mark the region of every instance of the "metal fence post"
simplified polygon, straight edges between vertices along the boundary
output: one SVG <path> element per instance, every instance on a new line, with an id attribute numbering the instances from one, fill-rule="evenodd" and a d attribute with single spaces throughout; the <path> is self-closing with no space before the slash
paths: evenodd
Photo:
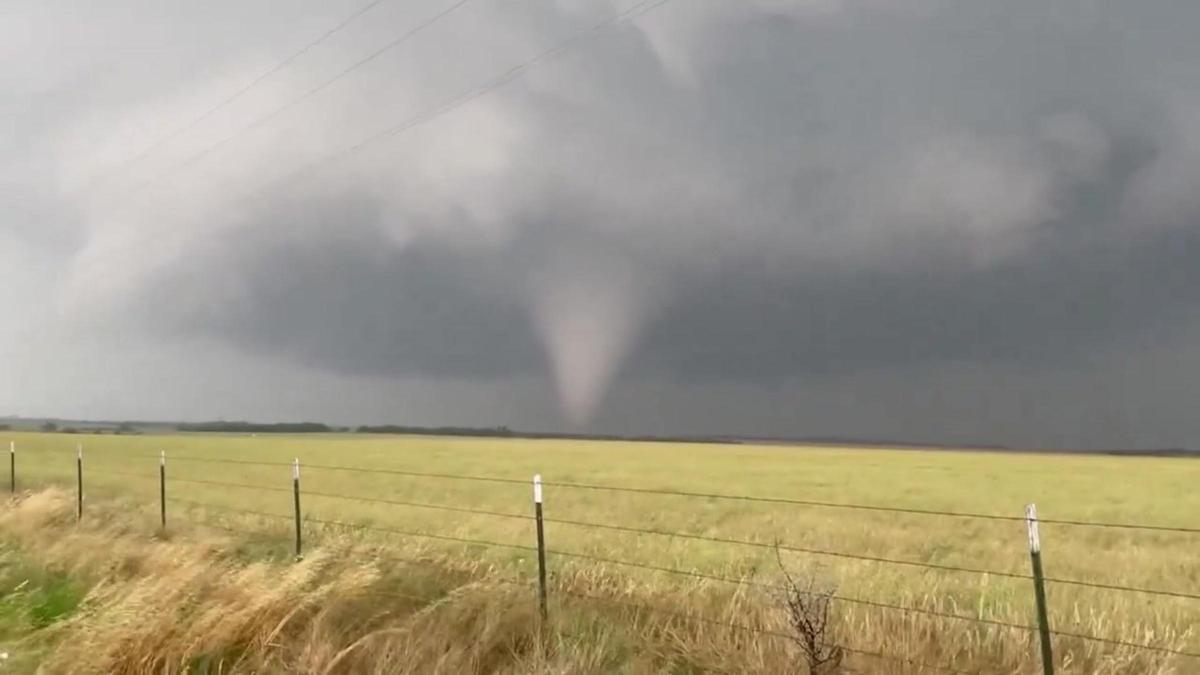
<path id="1" fill-rule="evenodd" d="M 15 462 L 15 441 L 10 441 L 10 490 L 14 495 L 16 491 Z"/>
<path id="2" fill-rule="evenodd" d="M 82 444 L 77 444 L 77 521 L 81 521 L 83 513 L 83 461 Z"/>
<path id="3" fill-rule="evenodd" d="M 533 479 L 534 495 L 534 507 L 536 524 L 539 582 L 539 606 L 542 619 L 546 620 L 548 616 L 547 601 L 547 581 L 544 524 L 543 517 L 543 490 L 541 474 L 536 474 Z"/>
<path id="4" fill-rule="evenodd" d="M 302 554 L 302 538 L 301 515 L 300 488 L 300 466 L 299 459 L 295 458 L 293 465 L 293 484 L 294 506 L 295 528 L 295 557 L 300 558 Z"/>
<path id="5" fill-rule="evenodd" d="M 160 451 L 160 504 L 161 526 L 164 531 L 167 525 L 166 487 L 165 451 Z"/>
<path id="6" fill-rule="evenodd" d="M 1026 508 L 1026 517 L 1033 576 L 1043 670 L 1045 675 L 1054 675 L 1054 669 L 1050 629 L 1048 615 L 1041 556 L 1040 538 L 1035 504 L 1028 504 Z"/>

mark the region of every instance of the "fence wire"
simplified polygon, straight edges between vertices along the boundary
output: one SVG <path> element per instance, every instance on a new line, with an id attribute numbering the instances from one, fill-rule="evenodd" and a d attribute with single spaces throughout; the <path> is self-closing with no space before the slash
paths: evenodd
<path id="1" fill-rule="evenodd" d="M 1025 522 L 1024 516 L 883 505 L 863 504 L 766 496 L 732 494 L 558 481 L 544 481 L 543 486 L 569 489 L 736 501 L 769 504 L 841 509 L 1006 522 Z M 529 485 L 529 480 L 507 477 L 444 473 L 438 473 L 348 465 L 304 464 L 305 469 L 466 481 Z M 1113 522 L 1077 519 L 1039 518 L 1039 524 L 1193 534 L 1200 534 L 1200 528 L 1195 527 Z M 200 462 L 271 467 L 291 467 L 293 463 L 224 458 L 171 455 L 170 461 Z M 158 460 L 158 455 L 140 455 L 144 458 Z"/>
<path id="2" fill-rule="evenodd" d="M 791 545 L 570 519 L 547 517 L 543 522 L 570 526 L 824 556 L 949 572 L 973 574 L 1032 581 L 1032 575 L 996 570 L 958 566 Z M 542 484 L 548 487 L 820 507 L 1016 522 L 1026 521 L 1025 517 L 753 496 L 548 481 Z M 302 523 L 511 550 L 537 553 L 537 547 L 433 532 L 426 532 L 305 516 Z M 570 551 L 547 549 L 546 554 L 743 586 L 774 592 L 786 591 L 786 586 Z M 522 520 L 535 520 L 531 515 L 441 504 L 306 490 L 304 496 Z M 306 470 L 335 471 L 529 486 L 530 481 L 501 477 L 316 464 L 303 466 Z M 911 613 L 1023 631 L 1037 630 L 1032 626 L 834 594 L 831 600 L 889 611 Z M 1101 590 L 1143 594 L 1189 600 L 1200 600 L 1200 594 L 1046 576 L 1045 582 Z M 1187 658 L 1200 658 L 1200 653 L 1067 631 L 1050 630 L 1054 637 L 1081 640 Z M 1200 533 L 1200 529 L 1193 528 L 1092 521 L 1039 518 L 1037 523 L 1180 533 Z M 168 502 L 232 514 L 292 521 L 296 516 L 185 499 L 168 496 Z M 166 481 L 235 489 L 289 493 L 293 487 L 222 481 L 168 475 Z M 170 455 L 169 461 L 291 468 L 293 463 Z M 83 472 L 144 480 L 160 478 L 154 474 L 86 465 Z M 214 522 L 205 523 L 219 529 L 255 536 L 262 534 Z M 965 672 L 942 666 L 904 660 L 912 665 L 954 672 Z M 714 622 L 721 625 L 768 634 L 755 628 Z M 848 652 L 888 657 L 843 647 Z M 639 605 L 642 610 L 659 611 L 663 609 Z M 681 614 L 692 621 L 705 619 Z M 149 459 L 159 460 L 159 456 L 145 456 Z"/>
<path id="3" fill-rule="evenodd" d="M 556 588 L 560 593 L 577 598 L 619 605 L 628 608 L 672 617 L 682 621 L 695 622 L 782 640 L 792 643 L 796 642 L 796 636 L 786 633 L 739 624 L 681 612 L 666 608 L 615 598 L 586 593 L 567 588 Z M 825 642 L 823 647 L 840 649 L 845 652 L 937 671 L 974 675 L 975 671 L 967 671 L 940 664 L 932 664 L 909 658 L 832 642 Z"/>

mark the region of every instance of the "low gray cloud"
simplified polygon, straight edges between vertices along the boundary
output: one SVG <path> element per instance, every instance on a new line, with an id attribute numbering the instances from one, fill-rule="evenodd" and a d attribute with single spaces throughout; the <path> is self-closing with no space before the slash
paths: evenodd
<path id="1" fill-rule="evenodd" d="M 444 6 L 433 2 L 381 7 L 177 140 L 130 166 L 129 159 L 350 10 L 352 3 L 304 4 L 293 26 L 250 15 L 231 28 L 232 5 L 152 12 L 173 41 L 157 38 L 154 62 L 103 48 L 149 40 L 140 10 L 95 9 L 72 19 L 67 5 L 19 4 L 14 14 L 38 36 L 57 22 L 104 25 L 88 48 L 106 57 L 94 62 L 26 40 L 12 48 L 14 65 L 0 69 L 18 136 L 4 142 L 2 224 L 14 244 L 62 267 L 53 280 L 9 297 L 54 331 L 74 326 L 136 334 L 161 345 L 206 340 L 244 356 L 349 378 L 382 377 L 485 387 L 552 379 L 566 420 L 575 425 L 662 430 L 652 405 L 620 413 L 619 397 L 670 391 L 673 425 L 705 427 L 707 405 L 735 390 L 802 398 L 846 395 L 847 387 L 883 372 L 917 381 L 949 371 L 964 398 L 991 401 L 1021 388 L 1022 375 L 1067 392 L 1090 372 L 1121 373 L 1121 349 L 1173 343 L 1181 364 L 1194 364 L 1183 343 L 1199 300 L 1195 256 L 1200 208 L 1190 177 L 1200 171 L 1200 49 L 1190 35 L 1200 9 L 1165 1 L 1134 4 L 1012 2 L 672 2 L 599 31 L 501 87 L 448 110 L 438 107 L 633 3 L 516 8 L 478 0 L 260 127 L 245 127 Z M 880 403 L 823 431 L 943 435 L 937 418 L 956 409 L 945 395 L 917 421 L 897 426 Z M 1015 434 L 1022 442 L 1104 443 L 1096 432 L 1064 433 L 1081 418 L 1067 405 Z M 814 421 L 762 420 L 748 407 L 727 420 L 759 420 L 769 433 L 803 433 Z M 1133 413 L 1121 443 L 1177 437 L 1150 431 L 1151 416 Z M 348 154 L 342 150 L 430 109 L 433 118 Z M 1005 425 L 984 415 L 953 437 L 1005 436 Z M 542 412 L 521 421 L 554 428 L 563 421 Z M 494 413 L 472 399 L 463 418 Z M 226 137 L 218 153 L 190 159 Z"/>

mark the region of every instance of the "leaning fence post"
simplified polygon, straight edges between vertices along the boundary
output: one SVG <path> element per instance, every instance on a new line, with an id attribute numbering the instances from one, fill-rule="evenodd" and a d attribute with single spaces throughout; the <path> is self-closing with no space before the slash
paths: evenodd
<path id="1" fill-rule="evenodd" d="M 1043 669 L 1045 675 L 1053 675 L 1054 671 L 1052 648 L 1041 556 L 1040 538 L 1035 504 L 1027 504 L 1026 509 L 1026 516 L 1038 621 Z"/>
<path id="2" fill-rule="evenodd" d="M 166 487 L 165 451 L 160 451 L 160 504 L 161 526 L 164 531 L 167 525 Z"/>
<path id="3" fill-rule="evenodd" d="M 534 495 L 534 506 L 536 525 L 539 583 L 539 606 L 542 619 L 546 619 L 548 615 L 547 602 L 547 581 L 543 508 L 543 491 L 541 474 L 536 474 L 533 479 Z"/>
<path id="4" fill-rule="evenodd" d="M 293 484 L 294 506 L 295 530 L 295 555 L 298 559 L 302 554 L 302 539 L 301 516 L 300 489 L 300 466 L 299 459 L 295 457 L 293 465 Z"/>
<path id="5" fill-rule="evenodd" d="M 14 495 L 16 491 L 15 462 L 15 441 L 10 441 L 10 490 Z"/>
<path id="6" fill-rule="evenodd" d="M 83 461 L 82 444 L 77 444 L 77 521 L 82 520 L 83 510 Z"/>

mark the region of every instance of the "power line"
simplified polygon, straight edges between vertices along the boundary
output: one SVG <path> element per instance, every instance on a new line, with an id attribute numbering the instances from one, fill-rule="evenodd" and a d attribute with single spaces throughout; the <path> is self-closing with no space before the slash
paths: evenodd
<path id="1" fill-rule="evenodd" d="M 523 76 L 528 71 L 570 49 L 592 35 L 620 22 L 641 16 L 665 4 L 671 0 L 642 0 L 625 10 L 573 35 L 489 80 L 405 120 L 365 138 L 350 146 L 317 159 L 259 188 L 258 194 L 291 182 L 329 163 L 357 153 L 369 146 L 395 136 L 448 113 Z"/>
<path id="2" fill-rule="evenodd" d="M 365 4 L 324 32 L 214 105 L 189 122 L 178 127 L 150 145 L 133 157 L 115 168 L 108 171 L 105 177 L 100 180 L 105 180 L 137 163 L 153 152 L 193 129 L 214 114 L 237 100 L 264 81 L 288 67 L 299 58 L 341 31 L 357 19 L 386 0 L 373 0 Z"/>
<path id="3" fill-rule="evenodd" d="M 331 77 L 326 79 L 264 115 L 257 118 L 228 136 L 175 164 L 135 187 L 133 191 L 140 191 L 170 175 L 194 165 L 234 140 L 249 132 L 262 126 L 308 99 L 324 90 L 355 70 L 373 61 L 385 53 L 403 44 L 413 37 L 473 0 L 457 0 L 457 1 L 380 47 L 346 67 Z"/>
<path id="4" fill-rule="evenodd" d="M 243 193 L 243 198 L 257 197 L 271 189 L 275 189 L 300 179 L 325 165 L 357 153 L 369 146 L 400 134 L 407 130 L 446 114 L 463 105 L 519 78 L 531 69 L 571 48 L 589 36 L 621 21 L 628 20 L 641 16 L 665 4 L 671 0 L 640 0 L 635 5 L 576 34 L 537 54 L 532 58 L 508 69 L 502 74 L 422 111 L 393 126 L 371 135 L 347 147 L 322 156 L 262 185 L 252 193 Z M 446 13 L 469 1 L 463 0 L 451 7 Z M 138 242 L 139 247 L 144 246 L 148 240 L 144 238 Z M 123 248 L 117 247 L 106 251 L 110 254 Z M 216 148 L 214 146 L 201 154 L 206 154 Z M 199 158 L 194 156 L 185 161 L 193 161 Z"/>

